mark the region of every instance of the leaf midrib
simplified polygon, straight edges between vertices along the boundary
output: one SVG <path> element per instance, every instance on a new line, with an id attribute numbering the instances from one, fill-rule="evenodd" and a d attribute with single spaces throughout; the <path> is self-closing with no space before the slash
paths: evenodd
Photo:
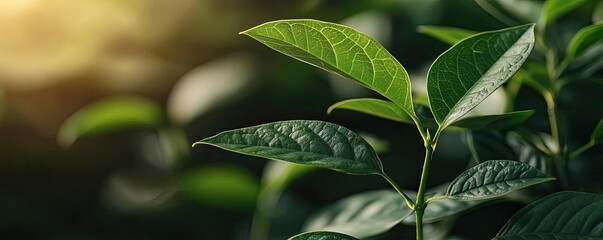
<path id="1" fill-rule="evenodd" d="M 302 25 L 302 26 L 310 28 L 320 33 L 326 39 L 333 51 L 335 59 L 335 65 L 323 60 L 318 56 L 312 54 L 309 50 L 305 49 L 298 44 L 296 38 L 296 45 L 270 36 L 260 35 L 262 39 L 268 39 L 272 41 L 277 42 L 282 45 L 293 47 L 306 53 L 307 54 L 324 63 L 330 67 L 329 71 L 342 76 L 342 77 L 354 79 L 355 81 L 360 83 L 363 85 L 369 87 L 365 83 L 350 75 L 348 72 L 338 69 L 338 58 L 333 45 L 326 35 L 319 30 L 310 26 Z M 373 61 L 362 47 L 346 35 L 346 39 L 348 39 L 363 50 L 364 54 L 368 57 L 371 63 L 371 68 L 373 72 L 373 79 L 370 81 L 375 82 L 374 71 L 375 73 Z M 322 67 L 310 62 L 290 56 L 296 59 L 316 67 L 321 68 Z M 253 38 L 259 38 L 244 32 L 243 33 Z M 359 34 L 365 35 L 366 37 L 370 37 L 367 35 L 359 32 Z M 328 28 L 335 30 L 340 31 L 334 28 Z M 250 31 L 254 29 L 250 29 Z"/>
<path id="2" fill-rule="evenodd" d="M 263 158 L 267 158 L 268 157 L 252 153 L 240 151 L 241 150 L 234 150 L 233 148 L 229 148 L 223 147 L 227 145 L 232 146 L 240 146 L 249 148 L 250 147 L 255 147 L 275 149 L 286 150 L 292 152 L 296 152 L 309 153 L 324 157 L 325 158 L 330 158 L 340 160 L 347 162 L 359 163 L 366 166 L 369 166 L 371 169 L 376 167 L 361 161 L 351 160 L 347 158 L 343 158 L 334 156 L 331 156 L 319 153 L 305 151 L 288 149 L 288 148 L 277 147 L 261 146 L 254 145 L 236 144 L 220 144 L 212 143 L 204 141 L 199 142 L 199 143 L 216 147 L 229 151 L 241 154 L 246 155 Z M 282 159 L 278 159 L 270 157 L 269 159 L 277 160 L 279 161 L 283 161 Z M 378 172 L 373 173 L 378 175 Z M 285 162 L 290 162 L 289 160 Z M 295 163 L 297 162 L 292 162 Z"/>
<path id="3" fill-rule="evenodd" d="M 454 112 L 453 110 L 458 106 L 467 95 L 469 93 L 475 88 L 478 82 L 480 82 L 486 74 L 490 71 L 491 67 L 495 65 L 498 61 L 498 60 L 493 63 L 493 64 L 489 66 L 487 71 L 471 86 L 455 104 L 450 110 L 446 116 L 443 120 L 441 125 L 440 128 L 444 128 L 452 124 L 452 122 L 448 122 L 449 120 L 450 115 Z M 524 38 L 525 34 L 528 33 L 531 28 L 529 28 L 524 32 L 511 46 L 515 45 L 519 40 Z M 492 32 L 488 32 L 474 35 L 473 37 L 476 37 L 480 35 L 490 34 L 496 32 L 501 32 L 499 31 L 494 31 Z M 509 49 L 503 54 L 500 56 L 505 56 L 509 51 Z M 450 48 L 450 49 L 443 53 L 442 56 L 447 52 L 453 49 L 454 48 Z M 438 84 L 438 89 L 440 89 L 439 85 L 439 81 Z M 516 28 L 520 28 L 523 26 L 519 26 Z M 434 62 L 438 61 L 436 59 Z M 456 43 L 455 46 L 457 45 Z M 441 96 L 441 91 L 440 94 Z M 471 110 L 470 108 L 469 111 Z"/>

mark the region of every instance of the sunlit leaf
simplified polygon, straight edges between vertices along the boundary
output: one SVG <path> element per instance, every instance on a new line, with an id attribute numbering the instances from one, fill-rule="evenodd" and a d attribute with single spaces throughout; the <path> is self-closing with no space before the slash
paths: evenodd
<path id="1" fill-rule="evenodd" d="M 593 131 L 592 135 L 591 136 L 591 141 L 597 144 L 603 143 L 603 119 L 601 119 Z"/>
<path id="2" fill-rule="evenodd" d="M 275 160 L 280 160 L 289 162 L 330 169 L 350 174 L 362 175 L 375 174 L 383 175 L 382 164 L 371 146 L 363 139 L 348 129 L 334 124 L 320 121 L 304 120 L 294 120 L 271 123 L 227 131 L 200 141 L 194 144 L 206 144 L 218 147 L 233 152 Z"/>
<path id="3" fill-rule="evenodd" d="M 259 190 L 259 180 L 252 173 L 241 167 L 235 165 L 223 164 L 213 164 L 211 165 L 203 165 L 197 168 L 185 171 L 178 176 L 178 186 L 189 198 L 209 206 L 232 210 L 253 210 Z"/>
<path id="4" fill-rule="evenodd" d="M 527 164 L 508 160 L 491 160 L 482 163 L 467 170 L 458 176 L 450 185 L 446 194 L 446 198 L 461 200 L 476 200 L 494 198 L 516 190 L 554 179 L 533 168 Z"/>
<path id="5" fill-rule="evenodd" d="M 517 240 L 532 239 L 537 240 L 560 239 L 592 240 L 603 239 L 603 195 L 580 192 L 558 192 L 538 200 L 523 208 L 513 215 L 509 221 L 500 231 L 495 238 L 499 240 Z"/>
<path id="6" fill-rule="evenodd" d="M 409 115 L 414 115 L 412 104 L 410 82 L 407 72 L 397 60 L 380 44 L 367 35 L 342 25 L 314 20 L 283 20 L 265 23 L 241 33 L 251 37 L 271 48 L 284 54 L 328 71 L 356 81 L 362 85 L 379 93 L 398 105 Z"/>
<path id="7" fill-rule="evenodd" d="M 477 34 L 479 32 L 454 27 L 442 26 L 436 26 L 424 25 L 417 27 L 417 31 L 426 35 L 428 35 L 450 45 L 453 45 L 466 38 L 473 35 Z"/>
<path id="8" fill-rule="evenodd" d="M 519 69 L 532 50 L 534 42 L 533 24 L 477 34 L 460 42 L 439 56 L 431 67 L 428 73 L 427 86 L 430 103 L 433 114 L 441 129 L 445 128 L 463 116 L 476 106 L 505 82 Z"/>
<path id="9" fill-rule="evenodd" d="M 547 0 L 544 5 L 543 10 L 541 14 L 542 21 L 545 25 L 553 21 L 569 12 L 585 3 L 590 0 Z"/>
<path id="10" fill-rule="evenodd" d="M 409 117 L 407 113 L 405 112 L 395 104 L 389 101 L 381 100 L 379 99 L 363 98 L 361 99 L 351 99 L 342 101 L 334 104 L 329 107 L 327 111 L 330 114 L 333 110 L 340 109 L 345 109 L 359 112 L 390 120 L 401 122 L 405 123 L 414 124 L 413 120 Z"/>
<path id="11" fill-rule="evenodd" d="M 63 123 L 58 132 L 57 140 L 60 145 L 66 147 L 70 146 L 78 139 L 82 137 L 107 133 L 116 131 L 129 129 L 156 128 L 160 126 L 165 122 L 163 113 L 158 105 L 150 100 L 142 97 L 134 96 L 119 96 L 102 99 L 85 106 L 72 115 Z"/>
<path id="12" fill-rule="evenodd" d="M 324 232 L 320 231 L 318 232 L 309 232 L 300 234 L 292 237 L 287 240 L 358 240 L 358 239 L 344 234 L 333 232 Z"/>
<path id="13" fill-rule="evenodd" d="M 571 59 L 575 56 L 579 55 L 585 51 L 588 48 L 596 44 L 603 42 L 603 23 L 598 23 L 600 24 L 591 25 L 583 28 L 578 31 L 574 36 L 568 45 L 566 53 L 566 57 Z"/>
<path id="14" fill-rule="evenodd" d="M 526 110 L 524 111 L 520 111 L 512 112 L 496 115 L 475 116 L 463 118 L 459 120 L 452 124 L 453 126 L 472 129 L 494 129 L 501 130 L 510 129 L 519 126 L 525 122 L 534 112 L 534 110 Z"/>
<path id="15" fill-rule="evenodd" d="M 332 205 L 326 207 L 310 216 L 305 225 L 304 230 L 315 230 L 334 231 L 344 233 L 359 238 L 364 238 L 376 235 L 387 231 L 397 224 L 413 212 L 406 204 L 404 200 L 396 191 L 390 190 L 378 190 L 354 195 L 341 200 Z"/>

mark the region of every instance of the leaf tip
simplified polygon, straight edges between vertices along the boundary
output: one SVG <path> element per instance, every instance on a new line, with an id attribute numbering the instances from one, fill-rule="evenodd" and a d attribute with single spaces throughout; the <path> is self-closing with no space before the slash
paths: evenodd
<path id="1" fill-rule="evenodd" d="M 191 147 L 196 147 L 198 145 L 203 145 L 208 144 L 205 140 L 206 139 L 193 143 Z"/>

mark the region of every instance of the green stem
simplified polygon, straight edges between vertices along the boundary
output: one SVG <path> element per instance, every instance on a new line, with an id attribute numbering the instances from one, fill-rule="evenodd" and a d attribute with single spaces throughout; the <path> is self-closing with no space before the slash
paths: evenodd
<path id="1" fill-rule="evenodd" d="M 571 159 L 573 159 L 577 157 L 585 151 L 589 149 L 595 145 L 596 144 L 592 141 L 590 141 L 590 142 L 583 146 L 571 153 L 570 158 Z"/>
<path id="2" fill-rule="evenodd" d="M 412 209 L 415 209 L 415 202 L 407 195 L 403 192 L 401 188 L 397 185 L 395 181 L 388 176 L 388 175 L 384 173 L 380 175 L 391 184 L 395 189 L 404 199 L 408 207 Z"/>
<path id="3" fill-rule="evenodd" d="M 425 195 L 427 183 L 429 172 L 432 156 L 434 150 L 441 131 L 438 129 L 435 134 L 433 140 L 428 135 L 425 139 L 425 147 L 426 151 L 425 156 L 421 177 L 420 183 L 415 204 L 416 228 L 416 232 L 417 240 L 423 240 L 423 217 L 425 209 L 427 205 L 425 199 Z"/>
<path id="4" fill-rule="evenodd" d="M 553 138 L 554 143 L 558 149 L 554 149 L 554 153 L 558 155 L 561 148 L 560 144 L 561 144 L 559 131 L 556 113 L 556 102 L 554 94 L 550 92 L 547 92 L 543 95 L 547 105 L 547 110 L 550 126 L 551 134 Z"/>

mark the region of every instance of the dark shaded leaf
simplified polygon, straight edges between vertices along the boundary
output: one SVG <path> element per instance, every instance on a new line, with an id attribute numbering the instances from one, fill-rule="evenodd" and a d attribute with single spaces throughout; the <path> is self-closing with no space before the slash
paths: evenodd
<path id="1" fill-rule="evenodd" d="M 374 150 L 366 141 L 350 130 L 341 126 L 326 122 L 309 120 L 292 120 L 272 123 L 226 131 L 198 142 L 193 145 L 206 144 L 218 147 L 232 152 L 275 160 L 280 160 L 289 162 L 330 169 L 350 174 L 362 175 L 375 174 L 383 175 L 382 165 Z"/>

